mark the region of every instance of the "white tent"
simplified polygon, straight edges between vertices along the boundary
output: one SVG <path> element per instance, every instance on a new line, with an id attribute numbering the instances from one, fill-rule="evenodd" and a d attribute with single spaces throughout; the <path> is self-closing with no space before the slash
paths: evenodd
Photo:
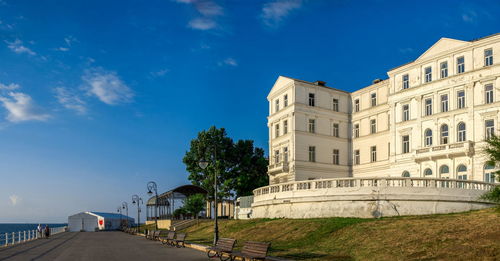
<path id="1" fill-rule="evenodd" d="M 115 230 L 120 228 L 120 224 L 126 226 L 127 222 L 132 225 L 134 223 L 134 219 L 121 214 L 98 212 L 82 212 L 68 217 L 68 230 L 71 232 L 75 232 L 82 231 L 91 232 L 103 230 Z"/>

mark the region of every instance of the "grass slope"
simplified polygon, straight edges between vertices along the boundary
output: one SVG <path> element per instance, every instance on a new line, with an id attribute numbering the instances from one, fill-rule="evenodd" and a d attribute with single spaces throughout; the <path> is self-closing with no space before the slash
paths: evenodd
<path id="1" fill-rule="evenodd" d="M 248 240 L 273 242 L 269 255 L 300 260 L 480 260 L 500 260 L 500 211 L 496 209 L 481 210 L 455 214 L 399 217 L 375 219 L 340 218 L 304 219 L 265 219 L 243 220 L 224 220 L 219 223 L 220 237 L 236 238 L 238 247 Z M 213 222 L 203 222 L 198 225 L 185 229 L 188 234 L 188 241 L 207 245 L 211 244 L 213 237 Z"/>

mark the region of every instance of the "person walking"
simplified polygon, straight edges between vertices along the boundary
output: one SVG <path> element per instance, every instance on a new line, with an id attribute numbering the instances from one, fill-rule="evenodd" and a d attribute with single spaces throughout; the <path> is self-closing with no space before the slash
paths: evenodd
<path id="1" fill-rule="evenodd" d="M 45 237 L 48 239 L 50 236 L 50 229 L 48 225 L 46 225 L 45 228 Z"/>
<path id="2" fill-rule="evenodd" d="M 37 238 L 42 238 L 42 228 L 41 224 L 38 224 L 37 231 Z"/>

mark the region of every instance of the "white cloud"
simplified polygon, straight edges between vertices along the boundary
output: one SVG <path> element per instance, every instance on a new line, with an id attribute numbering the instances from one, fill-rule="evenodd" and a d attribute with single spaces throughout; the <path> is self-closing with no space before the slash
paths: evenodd
<path id="1" fill-rule="evenodd" d="M 69 51 L 69 48 L 63 47 L 58 47 L 60 48 L 55 48 L 56 51 L 66 52 Z"/>
<path id="2" fill-rule="evenodd" d="M 19 86 L 21 85 L 12 83 L 7 85 L 0 83 L 0 90 L 5 90 L 9 91 L 18 89 L 21 87 Z"/>
<path id="3" fill-rule="evenodd" d="M 4 96 L 0 96 L 0 101 L 4 107 L 8 112 L 6 119 L 11 122 L 20 122 L 33 120 L 36 121 L 44 121 L 51 117 L 49 115 L 41 112 L 41 110 L 36 106 L 34 102 L 30 96 L 24 93 L 18 92 L 9 92 L 8 97 Z"/>
<path id="4" fill-rule="evenodd" d="M 68 36 L 64 38 L 64 40 L 67 45 L 68 46 L 72 46 L 73 42 L 74 43 L 79 41 L 74 37 L 72 36 Z"/>
<path id="5" fill-rule="evenodd" d="M 195 18 L 190 21 L 188 25 L 190 28 L 200 30 L 207 30 L 214 29 L 217 25 L 215 21 L 211 19 L 205 18 Z"/>
<path id="6" fill-rule="evenodd" d="M 471 10 L 470 10 L 465 13 L 462 14 L 462 20 L 467 23 L 475 23 L 477 18 L 477 13 L 475 11 Z"/>
<path id="7" fill-rule="evenodd" d="M 65 107 L 65 108 L 76 111 L 79 114 L 86 114 L 87 110 L 86 103 L 76 94 L 72 92 L 68 89 L 63 87 L 56 87 L 58 88 L 54 88 L 55 96 L 59 103 Z"/>
<path id="8" fill-rule="evenodd" d="M 277 0 L 265 4 L 262 9 L 261 18 L 263 23 L 267 26 L 275 28 L 279 26 L 286 17 L 293 11 L 302 7 L 303 0 Z"/>
<path id="9" fill-rule="evenodd" d="M 218 63 L 219 67 L 220 66 L 226 65 L 235 67 L 239 65 L 238 64 L 237 61 L 233 58 L 227 58 L 223 61 Z"/>
<path id="10" fill-rule="evenodd" d="M 218 16 L 223 14 L 224 13 L 223 8 L 219 5 L 212 1 L 198 1 L 193 4 L 195 4 L 195 8 L 202 14 L 206 16 Z"/>
<path id="11" fill-rule="evenodd" d="M 4 41 L 7 43 L 9 49 L 10 49 L 14 52 L 19 54 L 26 53 L 30 55 L 36 55 L 36 53 L 27 47 L 23 45 L 22 41 L 18 39 L 17 39 L 13 42 Z"/>
<path id="12" fill-rule="evenodd" d="M 157 77 L 161 77 L 167 74 L 170 70 L 168 69 L 162 69 L 160 70 L 155 72 L 151 72 L 151 75 Z"/>
<path id="13" fill-rule="evenodd" d="M 91 68 L 93 69 L 86 70 L 82 78 L 84 82 L 84 87 L 89 95 L 93 95 L 103 102 L 109 105 L 115 105 L 117 104 L 131 102 L 134 96 L 133 92 L 119 77 L 116 72 L 106 71 L 101 68 Z"/>
<path id="14" fill-rule="evenodd" d="M 18 196 L 14 194 L 14 195 L 9 196 L 9 199 L 12 206 L 15 206 L 23 199 Z"/>

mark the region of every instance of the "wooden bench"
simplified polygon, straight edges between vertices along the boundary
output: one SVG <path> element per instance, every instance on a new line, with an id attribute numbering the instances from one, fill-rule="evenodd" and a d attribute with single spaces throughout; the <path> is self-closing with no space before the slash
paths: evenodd
<path id="1" fill-rule="evenodd" d="M 212 247 L 208 248 L 207 254 L 209 258 L 219 257 L 220 260 L 223 261 L 231 260 L 231 254 L 233 250 L 236 241 L 235 239 L 225 238 L 220 238 L 216 243 L 216 245 Z"/>
<path id="2" fill-rule="evenodd" d="M 185 244 L 186 233 L 179 233 L 176 235 L 176 239 L 172 240 L 172 246 L 181 247 L 185 247 L 184 242 Z"/>
<path id="3" fill-rule="evenodd" d="M 155 230 L 148 230 L 146 235 L 146 239 L 153 240 L 156 233 L 159 233 L 159 231 Z"/>
<path id="4" fill-rule="evenodd" d="M 237 258 L 244 261 L 247 260 L 253 261 L 254 260 L 265 260 L 269 248 L 271 244 L 271 243 L 266 242 L 262 242 L 248 241 L 249 242 L 245 242 L 243 248 L 241 252 L 233 252 L 231 255 L 231 259 L 234 260 Z"/>
<path id="5" fill-rule="evenodd" d="M 175 237 L 176 232 L 174 231 L 168 231 L 167 235 L 165 236 L 167 237 L 160 237 L 160 241 L 164 244 L 171 245 L 173 245 L 173 241 Z"/>

